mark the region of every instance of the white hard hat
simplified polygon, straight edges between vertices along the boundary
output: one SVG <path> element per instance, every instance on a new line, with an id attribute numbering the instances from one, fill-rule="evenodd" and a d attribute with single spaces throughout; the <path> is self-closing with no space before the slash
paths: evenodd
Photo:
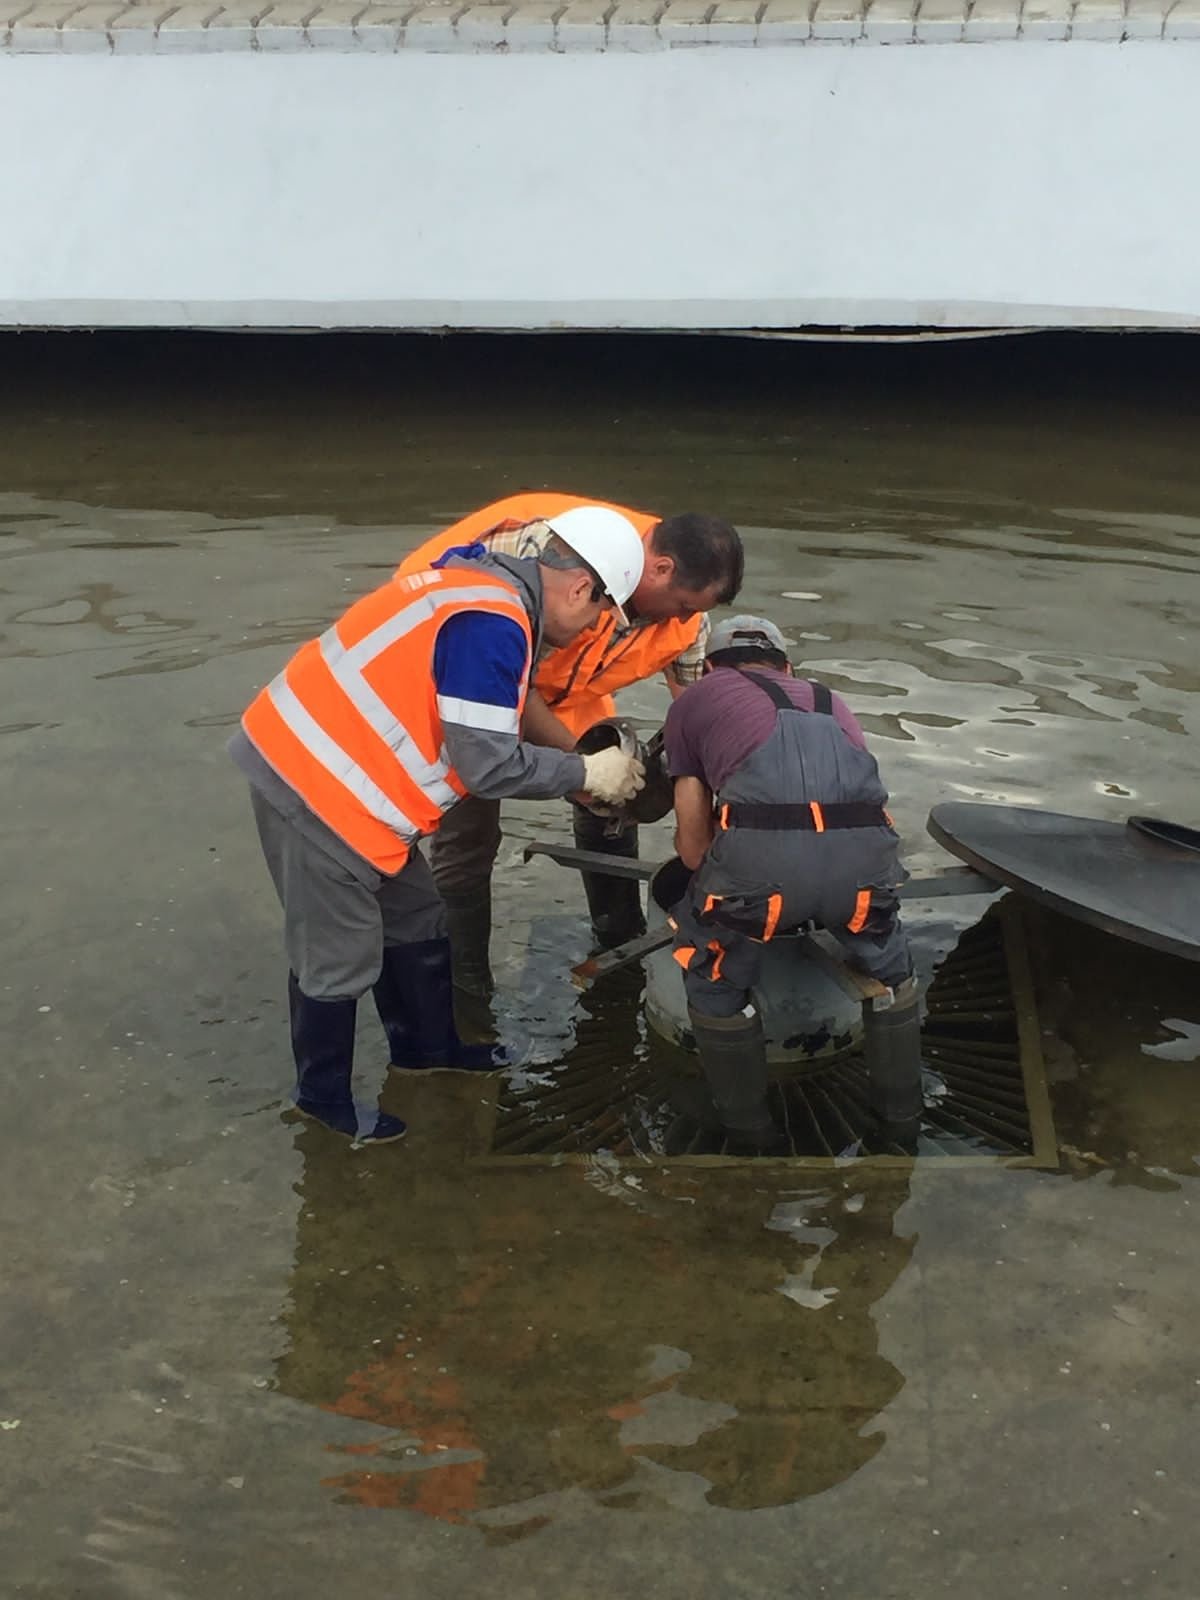
<path id="1" fill-rule="evenodd" d="M 606 507 L 591 505 L 573 508 L 546 519 L 550 529 L 594 570 L 613 604 L 613 608 L 622 627 L 629 627 L 629 619 L 623 608 L 641 580 L 644 560 L 644 547 L 642 538 L 628 518 L 617 511 Z"/>

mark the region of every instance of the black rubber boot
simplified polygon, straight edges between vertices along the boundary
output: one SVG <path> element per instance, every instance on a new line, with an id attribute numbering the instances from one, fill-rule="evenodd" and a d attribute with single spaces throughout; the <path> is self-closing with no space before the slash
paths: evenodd
<path id="1" fill-rule="evenodd" d="M 375 987 L 375 999 L 388 1036 L 392 1067 L 413 1072 L 441 1070 L 491 1072 L 510 1064 L 506 1051 L 494 1045 L 464 1043 L 457 1032 L 453 1005 L 451 945 L 447 938 L 385 947 L 380 981 Z"/>
<path id="2" fill-rule="evenodd" d="M 609 949 L 645 934 L 646 926 L 641 900 L 640 884 L 638 880 L 585 871 L 581 875 L 594 935 L 600 949 Z M 638 859 L 638 829 L 634 824 L 613 835 L 607 832 L 608 820 L 577 804 L 573 808 L 573 829 L 576 847 L 625 859 Z"/>
<path id="3" fill-rule="evenodd" d="M 886 1139 L 905 1147 L 915 1147 L 920 1130 L 923 1102 L 920 1021 L 917 980 L 913 977 L 896 986 L 892 1006 L 877 1010 L 873 1001 L 863 1002 L 864 1048 L 871 1104 Z"/>
<path id="4" fill-rule="evenodd" d="M 678 1085 L 671 1092 L 668 1103 L 674 1115 L 664 1131 L 662 1138 L 663 1153 L 668 1156 L 691 1154 L 721 1154 L 726 1147 L 726 1135 L 705 1081 L 689 1081 Z"/>
<path id="5" fill-rule="evenodd" d="M 688 1014 L 702 1066 L 729 1155 L 791 1155 L 791 1143 L 772 1115 L 767 1102 L 768 1075 L 765 1040 L 760 1014 L 740 1012 L 728 1018 L 706 1016 L 689 1007 Z"/>
<path id="6" fill-rule="evenodd" d="M 292 1042 L 298 1081 L 293 1098 L 298 1110 L 336 1132 L 357 1141 L 379 1143 L 397 1139 L 407 1131 L 403 1120 L 352 1099 L 352 1074 L 357 1003 L 354 999 L 316 1000 L 304 994 L 294 973 L 289 975 L 289 1006 Z"/>
<path id="7" fill-rule="evenodd" d="M 495 1027 L 491 1004 L 495 986 L 489 956 L 492 913 L 491 883 L 489 878 L 482 878 L 468 892 L 443 893 L 452 956 L 454 1013 L 459 1034 L 474 1043 L 495 1042 Z"/>
<path id="8" fill-rule="evenodd" d="M 494 991 L 494 980 L 490 965 L 490 945 L 492 908 L 490 879 L 482 878 L 468 892 L 441 893 L 446 910 L 448 932 L 452 953 L 454 987 L 473 998 L 489 1001 Z"/>

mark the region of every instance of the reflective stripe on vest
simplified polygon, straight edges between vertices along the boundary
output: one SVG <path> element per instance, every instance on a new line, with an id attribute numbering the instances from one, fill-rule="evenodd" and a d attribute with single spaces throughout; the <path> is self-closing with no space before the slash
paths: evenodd
<path id="1" fill-rule="evenodd" d="M 444 750 L 442 717 L 498 732 L 517 733 L 521 711 L 435 695 L 433 654 L 439 629 L 453 615 L 468 609 L 506 615 L 520 626 L 530 649 L 530 621 L 513 587 L 496 575 L 455 570 L 422 576 L 415 582 L 395 579 L 361 599 L 318 639 L 306 644 L 249 707 L 242 720 L 247 735 L 275 771 L 336 834 L 383 873 L 400 871 L 415 839 L 436 829 L 442 816 L 465 791 Z"/>
<path id="2" fill-rule="evenodd" d="M 569 645 L 548 651 L 537 666 L 533 682 L 552 710 L 576 737 L 616 710 L 612 696 L 619 689 L 655 676 L 695 643 L 703 623 L 700 614 L 686 620 L 664 619 L 615 637 L 616 619 L 606 611 L 595 625 L 579 634 Z M 601 505 L 625 515 L 645 538 L 661 518 L 617 504 L 564 493 L 539 491 L 510 496 L 476 511 L 419 546 L 398 568 L 399 575 L 415 576 L 453 546 L 483 539 L 502 525 L 511 528 L 546 519 L 576 506 Z"/>

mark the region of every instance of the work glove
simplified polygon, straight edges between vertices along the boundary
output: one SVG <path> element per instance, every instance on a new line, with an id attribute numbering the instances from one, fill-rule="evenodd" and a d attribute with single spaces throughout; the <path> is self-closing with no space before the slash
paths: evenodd
<path id="1" fill-rule="evenodd" d="M 582 757 L 584 768 L 584 791 L 594 799 L 605 803 L 621 805 L 630 802 L 643 787 L 645 782 L 644 766 L 637 757 L 613 746 Z"/>

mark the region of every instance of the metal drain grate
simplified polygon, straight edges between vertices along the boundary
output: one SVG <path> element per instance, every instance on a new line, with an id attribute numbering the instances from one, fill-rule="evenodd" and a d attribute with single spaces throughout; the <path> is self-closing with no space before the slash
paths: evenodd
<path id="1" fill-rule="evenodd" d="M 945 1160 L 1015 1159 L 1026 1165 L 1056 1166 L 1057 1147 L 1039 1043 L 1039 1030 L 1018 901 L 1010 895 L 991 907 L 979 923 L 966 931 L 936 972 L 925 997 L 926 1112 L 919 1155 Z M 503 1083 L 486 1116 L 484 1160 L 555 1162 L 599 1156 L 700 1164 L 729 1160 L 719 1152 L 702 1153 L 699 1136 L 664 1155 L 665 1134 L 677 1115 L 671 1099 L 681 1084 L 679 1053 L 652 1035 L 646 1044 L 620 1038 L 616 1008 L 581 1024 L 577 1045 L 562 1065 L 525 1083 Z M 872 1140 L 865 1063 L 856 1051 L 819 1071 L 798 1072 L 773 1086 L 775 1109 L 791 1140 L 794 1160 L 822 1162 L 856 1156 L 911 1160 L 903 1151 Z"/>
<path id="2" fill-rule="evenodd" d="M 933 1140 L 993 1155 L 1020 1155 L 1056 1165 L 1057 1149 L 1040 1045 L 1040 1034 L 1019 901 L 1008 895 L 964 934 L 937 972 L 927 994 L 922 1037 L 927 1073 L 925 1130 Z"/>

